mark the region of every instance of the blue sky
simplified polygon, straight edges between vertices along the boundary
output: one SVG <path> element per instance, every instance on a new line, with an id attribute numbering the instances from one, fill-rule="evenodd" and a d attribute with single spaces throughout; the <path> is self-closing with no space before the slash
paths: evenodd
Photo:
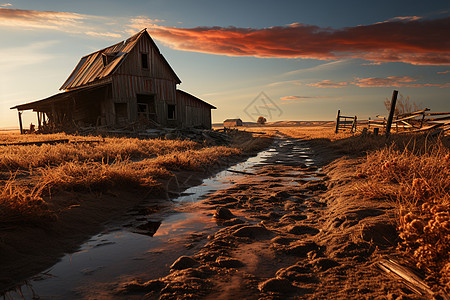
<path id="1" fill-rule="evenodd" d="M 82 56 L 125 39 L 146 26 L 162 52 L 182 81 L 180 88 L 218 107 L 213 113 L 213 122 L 220 122 L 224 119 L 238 117 L 250 121 L 244 110 L 262 91 L 281 109 L 281 113 L 271 115 L 268 121 L 285 120 L 333 120 L 338 109 L 349 115 L 356 115 L 362 119 L 386 113 L 383 102 L 396 89 L 417 103 L 436 111 L 449 111 L 450 53 L 448 24 L 450 5 L 448 1 L 377 1 L 372 4 L 368 1 L 153 1 L 83 1 L 0 1 L 0 123 L 0 127 L 17 127 L 17 111 L 8 109 L 14 105 L 44 98 L 56 93 Z M 28 112 L 25 123 L 35 122 L 35 115 Z"/>

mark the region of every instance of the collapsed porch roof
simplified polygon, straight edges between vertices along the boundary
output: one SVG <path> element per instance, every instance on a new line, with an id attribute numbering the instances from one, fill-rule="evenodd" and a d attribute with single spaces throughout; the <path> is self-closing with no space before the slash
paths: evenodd
<path id="1" fill-rule="evenodd" d="M 101 85 L 90 86 L 56 94 L 46 98 L 39 100 L 23 104 L 12 107 L 9 109 L 16 109 L 20 111 L 33 109 L 35 111 L 43 111 L 51 109 L 51 105 L 57 103 L 69 100 L 74 96 L 83 94 L 87 92 L 91 92 L 95 90 L 107 88 L 106 87 L 112 83 L 99 84 Z"/>

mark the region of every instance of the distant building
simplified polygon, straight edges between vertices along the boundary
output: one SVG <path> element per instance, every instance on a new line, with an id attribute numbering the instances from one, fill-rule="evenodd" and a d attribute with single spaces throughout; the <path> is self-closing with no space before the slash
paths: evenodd
<path id="1" fill-rule="evenodd" d="M 124 41 L 82 57 L 78 64 L 60 89 L 64 92 L 36 101 L 11 107 L 19 111 L 19 121 L 21 125 L 21 112 L 25 110 L 32 110 L 38 114 L 38 128 L 45 126 L 56 131 L 79 126 L 112 126 L 129 124 L 142 119 L 168 127 L 196 127 L 211 128 L 211 110 L 215 107 L 188 93 L 177 89 L 176 85 L 181 82 L 148 33 L 146 28 L 135 35 Z"/>
<path id="2" fill-rule="evenodd" d="M 228 128 L 231 127 L 243 126 L 243 123 L 241 119 L 227 119 L 223 122 L 223 126 Z"/>

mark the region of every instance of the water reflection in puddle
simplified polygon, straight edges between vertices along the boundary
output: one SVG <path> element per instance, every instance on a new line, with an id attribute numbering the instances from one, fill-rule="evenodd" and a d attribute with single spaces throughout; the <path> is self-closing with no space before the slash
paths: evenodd
<path id="1" fill-rule="evenodd" d="M 236 181 L 245 175 L 224 170 L 211 177 L 204 180 L 201 185 L 189 188 L 163 207 L 159 204 L 151 203 L 144 203 L 107 225 L 105 231 L 93 237 L 88 241 L 81 245 L 79 251 L 66 255 L 56 264 L 44 273 L 30 279 L 25 286 L 20 287 L 23 296 L 15 292 L 10 292 L 5 295 L 7 299 L 32 299 L 38 295 L 42 299 L 78 299 L 83 296 L 80 291 L 85 290 L 92 286 L 93 282 L 98 285 L 104 283 L 116 281 L 124 275 L 131 276 L 138 276 L 144 280 L 148 280 L 165 276 L 168 272 L 168 266 L 181 255 L 190 255 L 206 243 L 206 234 L 218 228 L 209 211 L 192 208 L 197 202 L 213 192 L 231 187 Z M 290 160 L 292 155 L 306 165 L 312 165 L 313 161 L 310 157 L 310 148 L 297 146 L 291 140 L 284 140 L 277 143 L 272 147 L 245 161 L 229 168 L 229 170 L 252 173 L 252 167 L 267 164 L 272 157 L 279 153 L 279 149 L 283 147 L 291 148 L 292 152 L 285 157 Z M 203 235 L 193 240 L 189 239 L 199 232 Z M 312 180 L 316 177 L 310 176 L 302 180 Z M 282 164 L 286 159 L 274 161 Z"/>

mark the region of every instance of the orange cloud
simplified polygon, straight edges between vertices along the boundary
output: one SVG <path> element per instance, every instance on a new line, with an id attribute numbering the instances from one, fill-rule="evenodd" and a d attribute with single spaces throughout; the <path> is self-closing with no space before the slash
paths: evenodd
<path id="1" fill-rule="evenodd" d="M 122 37 L 122 34 L 117 32 L 109 32 L 102 27 L 112 24 L 104 22 L 109 20 L 109 18 L 68 12 L 42 11 L 4 8 L 0 7 L 0 26 L 12 27 L 15 29 L 36 29 L 53 30 L 104 38 L 112 38 L 116 39 Z"/>
<path id="2" fill-rule="evenodd" d="M 174 49 L 232 56 L 280 57 L 289 58 L 307 58 L 323 60 L 332 60 L 340 58 L 358 58 L 377 62 L 382 61 L 391 62 L 396 61 L 419 65 L 450 65 L 450 44 L 441 38 L 448 35 L 450 26 L 450 17 L 431 20 L 420 19 L 419 17 L 401 17 L 379 23 L 339 29 L 325 28 L 306 24 L 296 23 L 285 26 L 278 26 L 260 29 L 231 27 L 209 27 L 181 28 L 160 26 L 150 22 L 148 26 L 152 36 Z"/>
<path id="3" fill-rule="evenodd" d="M 323 88 L 341 88 L 348 85 L 350 83 L 346 82 L 334 82 L 330 80 L 322 80 L 322 81 L 315 83 L 311 83 L 306 85 L 316 87 Z"/>
<path id="4" fill-rule="evenodd" d="M 44 11 L 40 11 L 17 9 L 0 8 L 0 25 L 4 26 L 49 29 L 57 29 L 59 30 L 65 26 L 71 27 L 75 25 L 79 25 L 86 17 L 80 14 L 64 12 Z"/>
<path id="5" fill-rule="evenodd" d="M 5 4 L 0 4 L 1 7 L 5 7 L 12 6 L 12 4 L 10 3 L 3 3 Z"/>
<path id="6" fill-rule="evenodd" d="M 316 99 L 325 98 L 327 97 L 319 96 L 283 96 L 285 97 L 280 97 L 281 100 L 289 101 L 303 99 Z"/>
<path id="7" fill-rule="evenodd" d="M 395 21 L 397 20 L 402 21 L 414 21 L 422 19 L 422 17 L 416 16 L 405 16 L 401 17 L 396 17 L 392 18 L 389 20 L 387 21 Z"/>
<path id="8" fill-rule="evenodd" d="M 362 78 L 355 78 L 355 81 L 351 83 L 360 87 L 421 87 L 442 86 L 439 84 L 424 84 L 414 83 L 417 79 L 407 76 L 391 76 L 384 78 L 378 78 L 376 77 L 360 79 Z"/>
<path id="9" fill-rule="evenodd" d="M 364 63 L 360 65 L 380 65 L 384 62 L 373 62 L 369 63 Z"/>
<path id="10" fill-rule="evenodd" d="M 445 70 L 447 71 L 437 72 L 437 74 L 446 74 L 450 72 L 450 70 Z"/>
<path id="11" fill-rule="evenodd" d="M 417 79 L 407 76 L 391 76 L 389 77 L 381 78 L 377 77 L 365 78 L 356 78 L 352 81 L 346 82 L 334 82 L 330 80 L 323 80 L 319 82 L 307 84 L 309 86 L 317 87 L 322 88 L 341 88 L 345 86 L 351 85 L 355 85 L 359 87 L 438 87 L 442 88 L 450 86 L 450 83 L 441 84 L 421 83 L 416 83 Z"/>

